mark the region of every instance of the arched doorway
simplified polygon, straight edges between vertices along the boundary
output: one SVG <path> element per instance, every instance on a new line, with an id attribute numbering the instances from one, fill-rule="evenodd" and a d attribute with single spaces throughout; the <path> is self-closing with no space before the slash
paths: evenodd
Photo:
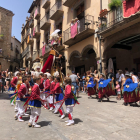
<path id="1" fill-rule="evenodd" d="M 77 51 L 73 51 L 70 56 L 69 63 L 71 67 L 71 70 L 73 70 L 77 73 L 81 73 L 79 74 L 81 75 L 87 71 L 90 70 L 95 71 L 93 70 L 97 69 L 96 53 L 95 52 L 93 49 L 93 46 L 91 45 L 87 45 L 89 46 L 84 47 L 81 53 Z"/>

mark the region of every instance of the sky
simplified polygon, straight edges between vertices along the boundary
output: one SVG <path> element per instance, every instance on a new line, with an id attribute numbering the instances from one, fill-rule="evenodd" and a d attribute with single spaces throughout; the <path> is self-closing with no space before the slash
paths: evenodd
<path id="1" fill-rule="evenodd" d="M 34 0 L 0 0 L 0 6 L 7 9 L 11 11 L 15 14 L 13 17 L 12 28 L 12 32 L 11 36 L 15 36 L 20 42 L 21 40 L 21 28 L 23 23 L 25 24 L 26 17 L 30 15 L 29 14 L 28 11 L 33 1 Z"/>

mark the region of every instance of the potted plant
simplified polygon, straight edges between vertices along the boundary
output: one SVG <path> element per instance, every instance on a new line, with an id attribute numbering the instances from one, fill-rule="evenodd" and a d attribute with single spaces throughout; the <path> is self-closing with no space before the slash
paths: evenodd
<path id="1" fill-rule="evenodd" d="M 109 5 L 108 5 L 110 10 L 113 10 L 117 8 L 122 6 L 122 0 L 111 0 L 111 4 L 110 2 Z"/>

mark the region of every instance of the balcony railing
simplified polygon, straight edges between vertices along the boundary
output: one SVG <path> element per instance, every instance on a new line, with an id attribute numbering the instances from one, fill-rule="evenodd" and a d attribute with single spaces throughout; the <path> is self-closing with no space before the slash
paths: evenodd
<path id="1" fill-rule="evenodd" d="M 76 30 L 77 33 L 75 37 L 73 38 L 72 39 L 71 31 L 71 27 L 64 31 L 63 38 L 63 43 L 66 45 L 72 46 L 72 45 L 77 43 L 89 37 L 90 36 L 91 36 L 95 33 L 94 28 L 94 17 L 89 15 L 88 15 L 84 17 L 78 21 L 77 22 L 77 30 L 76 28 L 77 32 Z"/>
<path id="2" fill-rule="evenodd" d="M 42 0 L 42 8 L 47 9 L 50 5 L 50 0 Z"/>
<path id="3" fill-rule="evenodd" d="M 29 47 L 28 45 L 22 53 L 22 59 L 27 53 L 28 51 L 29 53 Z"/>
<path id="4" fill-rule="evenodd" d="M 63 10 L 62 5 L 62 1 L 60 0 L 58 1 L 54 4 L 50 10 L 50 19 L 55 20 L 56 20 L 63 16 L 64 11 Z"/>
<path id="5" fill-rule="evenodd" d="M 101 32 L 110 28 L 121 22 L 123 19 L 123 13 L 122 9 L 123 11 L 122 7 L 120 7 L 112 11 L 109 11 L 107 15 L 106 14 L 106 18 L 102 18 L 101 21 L 102 19 L 102 23 L 100 24 L 100 28 L 99 26 Z"/>
<path id="6" fill-rule="evenodd" d="M 49 19 L 49 15 L 48 18 L 46 14 L 41 20 L 40 23 L 40 28 L 41 30 L 45 30 L 49 28 L 51 24 Z"/>
<path id="7" fill-rule="evenodd" d="M 30 60 L 32 58 L 31 51 L 30 51 L 28 52 L 27 52 L 26 56 L 26 60 Z"/>
<path id="8" fill-rule="evenodd" d="M 38 20 L 40 17 L 40 7 L 37 7 L 35 11 L 34 18 Z"/>
<path id="9" fill-rule="evenodd" d="M 33 61 L 35 61 L 38 56 L 39 58 L 39 51 L 37 51 L 33 52 L 32 62 Z"/>
<path id="10" fill-rule="evenodd" d="M 29 23 L 29 27 L 32 28 L 34 25 L 34 19 L 30 19 Z"/>
<path id="11" fill-rule="evenodd" d="M 24 42 L 25 36 L 26 35 L 22 35 L 21 44 Z"/>
<path id="12" fill-rule="evenodd" d="M 72 5 L 75 1 L 76 0 L 63 0 L 63 5 L 69 7 L 73 6 Z"/>
<path id="13" fill-rule="evenodd" d="M 25 40 L 30 33 L 30 27 L 26 32 L 25 38 L 24 38 Z"/>
<path id="14" fill-rule="evenodd" d="M 29 45 L 33 44 L 34 41 L 33 36 L 32 34 L 29 34 L 27 40 L 27 44 L 31 44 Z"/>
<path id="15" fill-rule="evenodd" d="M 33 38 L 37 38 L 40 37 L 40 33 L 41 35 L 40 30 L 40 26 L 38 25 L 34 27 L 33 32 Z"/>
<path id="16" fill-rule="evenodd" d="M 45 51 L 43 55 L 42 51 L 43 52 L 42 48 L 43 50 L 43 46 L 39 51 L 39 57 L 43 57 L 44 56 L 48 53 L 50 52 L 50 47 L 49 46 L 45 46 Z"/>
<path id="17" fill-rule="evenodd" d="M 0 34 L 0 42 L 3 42 L 4 40 L 4 35 L 2 34 Z"/>

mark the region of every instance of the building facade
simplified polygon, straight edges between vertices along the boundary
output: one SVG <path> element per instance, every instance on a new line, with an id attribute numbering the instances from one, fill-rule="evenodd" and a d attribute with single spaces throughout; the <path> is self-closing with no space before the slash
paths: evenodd
<path id="1" fill-rule="evenodd" d="M 16 41 L 19 43 L 14 43 L 17 42 L 13 40 L 17 40 L 15 38 L 11 38 L 12 24 L 12 17 L 14 16 L 13 12 L 1 7 L 0 8 L 0 70 L 4 70 L 9 69 L 12 71 L 14 71 L 14 66 L 18 66 L 19 61 L 18 63 L 16 63 L 15 54 L 13 54 L 13 52 L 15 53 L 15 48 L 14 44 L 18 46 L 19 47 L 18 50 L 19 52 L 17 53 L 20 53 L 20 46 L 21 46 L 19 42 L 20 41 Z"/>
<path id="2" fill-rule="evenodd" d="M 61 54 L 65 56 L 65 61 L 63 61 L 62 65 L 64 73 L 69 73 L 73 70 L 82 74 L 88 70 L 100 70 L 100 64 L 102 64 L 103 72 L 108 66 L 108 60 L 112 57 L 113 65 L 114 69 L 118 68 L 124 70 L 125 66 L 130 69 L 135 68 L 139 69 L 139 35 L 139 15 L 140 14 L 136 13 L 132 16 L 126 18 L 125 19 L 123 15 L 124 1 L 121 6 L 111 10 L 108 8 L 108 4 L 112 1 L 110 0 L 99 1 L 87 0 L 37 0 L 32 3 L 29 9 L 30 17 L 26 19 L 26 24 L 23 26 L 21 34 L 22 34 L 22 49 L 23 67 L 27 66 L 31 68 L 37 57 L 40 57 L 43 66 L 47 58 L 50 50 L 48 46 L 49 43 L 53 44 L 55 41 L 59 47 L 56 48 Z M 59 30 L 56 38 L 51 34 Z M 104 16 L 101 16 L 102 12 L 101 9 L 105 9 Z"/>

